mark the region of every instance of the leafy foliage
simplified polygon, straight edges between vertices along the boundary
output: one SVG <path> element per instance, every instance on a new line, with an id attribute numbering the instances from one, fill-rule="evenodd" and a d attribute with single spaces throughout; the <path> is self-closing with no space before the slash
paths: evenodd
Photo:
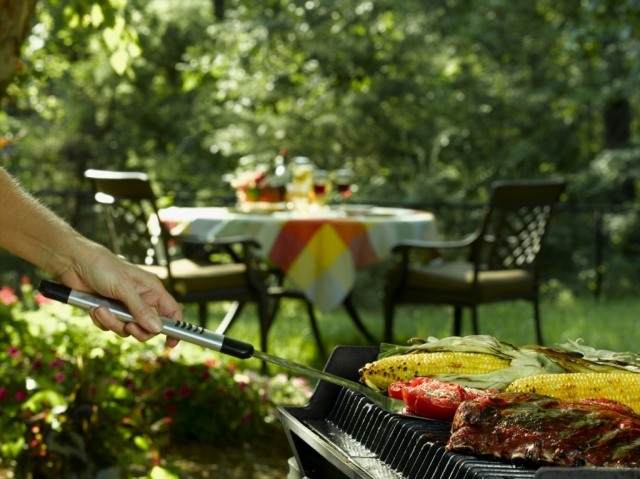
<path id="1" fill-rule="evenodd" d="M 164 466 L 163 454 L 171 444 L 228 442 L 253 440 L 267 436 L 275 426 L 275 404 L 304 404 L 310 393 L 306 382 L 279 376 L 268 378 L 249 370 L 241 370 L 235 363 L 209 360 L 202 363 L 187 362 L 184 358 L 139 343 L 119 340 L 98 330 L 83 318 L 75 322 L 69 308 L 45 303 L 37 309 L 27 310 L 10 289 L 4 288 L 0 294 L 0 378 L 0 440 L 0 457 L 17 459 L 16 477 L 95 477 L 98 472 L 115 468 L 135 474 Z M 22 294 L 28 304 L 35 308 L 34 296 L 29 283 L 24 283 Z"/>
<path id="2" fill-rule="evenodd" d="M 32 33 L 22 49 L 24 68 L 8 91 L 0 121 L 5 140 L 0 152 L 3 163 L 32 189 L 85 189 L 81 173 L 88 167 L 149 171 L 167 202 L 211 204 L 234 195 L 222 176 L 235 168 L 239 158 L 250 155 L 270 162 L 283 147 L 293 155 L 309 156 L 322 169 L 350 166 L 362 180 L 356 198 L 367 201 L 424 204 L 483 202 L 491 182 L 498 179 L 564 176 L 570 181 L 569 202 L 594 205 L 613 197 L 620 205 L 635 205 L 634 167 L 625 169 L 612 164 L 611 175 L 594 178 L 593 172 L 606 152 L 635 151 L 639 121 L 631 114 L 638 110 L 640 8 L 636 0 L 570 2 L 489 0 L 481 6 L 469 0 L 336 1 L 268 0 L 258 7 L 246 0 L 227 1 L 222 20 L 209 0 L 185 0 L 177 10 L 167 1 L 117 0 L 40 1 Z M 581 276 L 591 252 L 581 246 L 575 263 Z"/>

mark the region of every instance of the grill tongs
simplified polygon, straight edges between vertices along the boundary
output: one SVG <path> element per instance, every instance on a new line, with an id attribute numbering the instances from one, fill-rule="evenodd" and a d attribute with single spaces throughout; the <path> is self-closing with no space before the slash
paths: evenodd
<path id="1" fill-rule="evenodd" d="M 211 331 L 184 321 L 175 321 L 161 316 L 163 327 L 161 332 L 170 337 L 186 341 L 231 356 L 242 359 L 255 358 L 274 364 L 303 375 L 329 382 L 354 391 L 364 396 L 376 405 L 394 414 L 399 414 L 403 413 L 405 406 L 403 402 L 381 394 L 361 384 L 321 370 L 304 365 L 254 349 L 253 345 Z M 104 305 L 119 319 L 124 322 L 133 322 L 134 318 L 126 307 L 120 302 L 100 296 L 75 290 L 54 282 L 43 280 L 40 285 L 39 290 L 45 297 L 88 310 L 93 307 Z"/>

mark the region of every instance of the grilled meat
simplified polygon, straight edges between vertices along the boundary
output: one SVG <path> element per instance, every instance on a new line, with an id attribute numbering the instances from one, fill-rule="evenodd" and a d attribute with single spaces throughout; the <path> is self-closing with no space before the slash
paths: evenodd
<path id="1" fill-rule="evenodd" d="M 629 408 L 613 401 L 599 400 L 564 401 L 541 395 L 526 393 L 505 393 L 463 402 L 457 410 L 452 426 L 452 433 L 446 450 L 482 456 L 490 456 L 518 463 L 540 465 L 633 468 L 640 467 L 640 417 Z"/>

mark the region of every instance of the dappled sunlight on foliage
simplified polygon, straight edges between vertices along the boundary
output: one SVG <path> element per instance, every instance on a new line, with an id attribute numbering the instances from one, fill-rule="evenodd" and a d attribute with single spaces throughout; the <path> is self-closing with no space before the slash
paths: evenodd
<path id="1" fill-rule="evenodd" d="M 59 304 L 25 307 L 13 291 L 3 289 L 2 327 L 0 331 L 0 458 L 16 460 L 16 471 L 30 472 L 44 478 L 79 477 L 94 477 L 97 472 L 116 467 L 136 474 L 166 465 L 162 458 L 172 444 L 240 442 L 268 436 L 273 429 L 280 427 L 275 415 L 275 405 L 305 404 L 311 392 L 306 381 L 281 375 L 268 377 L 223 359 L 189 362 L 166 351 L 159 337 L 148 343 L 120 339 L 94 327 L 84 312 Z M 25 283 L 24 291 L 33 293 Z"/>

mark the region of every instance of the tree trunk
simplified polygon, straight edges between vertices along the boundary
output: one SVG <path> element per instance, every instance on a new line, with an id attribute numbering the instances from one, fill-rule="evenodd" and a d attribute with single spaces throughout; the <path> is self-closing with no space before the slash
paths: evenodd
<path id="1" fill-rule="evenodd" d="M 21 47 L 27 35 L 31 28 L 35 7 L 37 0 L 0 0 L 0 99 L 4 96 L 5 91 L 7 87 L 11 82 L 17 70 L 21 69 L 20 53 Z"/>

